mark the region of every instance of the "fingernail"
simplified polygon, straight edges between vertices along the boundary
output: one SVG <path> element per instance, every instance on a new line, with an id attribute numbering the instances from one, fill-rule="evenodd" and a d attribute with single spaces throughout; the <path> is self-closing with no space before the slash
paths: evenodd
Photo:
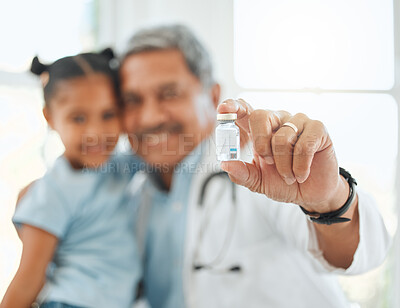
<path id="1" fill-rule="evenodd" d="M 306 178 L 306 176 L 296 176 L 296 179 L 298 183 L 302 183 L 305 182 Z"/>
<path id="2" fill-rule="evenodd" d="M 273 157 L 269 156 L 268 156 L 264 158 L 266 159 L 265 160 L 267 164 L 272 165 L 274 164 L 274 161 Z"/>
<path id="3" fill-rule="evenodd" d="M 285 181 L 287 185 L 291 185 L 295 182 L 297 181 L 293 178 L 291 178 L 285 177 L 284 180 Z"/>

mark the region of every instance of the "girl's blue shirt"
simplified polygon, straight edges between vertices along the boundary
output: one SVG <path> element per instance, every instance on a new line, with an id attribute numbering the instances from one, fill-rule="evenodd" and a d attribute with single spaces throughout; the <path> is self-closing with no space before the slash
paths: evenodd
<path id="1" fill-rule="evenodd" d="M 131 307 L 134 300 L 136 287 L 142 273 L 134 233 L 135 205 L 127 189 L 129 183 L 141 162 L 130 153 L 115 154 L 107 163 L 97 169 L 73 170 L 66 158 L 62 156 L 57 159 L 51 169 L 40 179 L 36 181 L 17 207 L 13 220 L 17 228 L 27 224 L 44 230 L 56 236 L 59 241 L 53 260 L 48 269 L 46 283 L 40 294 L 44 301 L 57 301 L 79 306 L 100 308 L 105 307 Z"/>

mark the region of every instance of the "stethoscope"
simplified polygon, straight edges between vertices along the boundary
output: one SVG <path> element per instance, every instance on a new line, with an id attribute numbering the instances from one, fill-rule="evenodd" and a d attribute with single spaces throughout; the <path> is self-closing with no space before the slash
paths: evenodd
<path id="1" fill-rule="evenodd" d="M 198 202 L 198 208 L 205 210 L 204 217 L 200 223 L 200 225 L 194 249 L 192 267 L 193 272 L 197 272 L 205 270 L 215 273 L 237 273 L 242 271 L 241 265 L 237 264 L 233 264 L 226 268 L 217 268 L 225 258 L 231 244 L 237 217 L 237 207 L 236 184 L 230 181 L 228 174 L 225 172 L 221 171 L 210 174 L 204 181 L 201 187 Z M 204 201 L 207 190 L 212 180 L 218 178 L 223 178 L 231 184 L 231 196 L 232 204 L 227 227 L 222 247 L 215 258 L 211 261 L 207 262 L 199 262 L 199 252 L 203 242 L 205 232 L 207 229 L 210 219 L 212 213 L 213 207 L 204 208 Z M 137 243 L 141 256 L 142 260 L 144 260 L 144 256 L 146 237 L 146 227 L 151 209 L 150 196 L 150 192 L 146 189 L 142 190 L 144 201 L 138 212 L 138 223 L 136 227 L 137 239 Z M 131 184 L 132 192 L 143 185 L 139 183 L 145 181 L 145 178 L 137 176 Z"/>
<path id="2" fill-rule="evenodd" d="M 198 204 L 199 208 L 204 208 L 204 200 L 207 188 L 213 179 L 218 178 L 224 178 L 231 183 L 231 191 L 232 207 L 229 216 L 229 220 L 222 247 L 214 259 L 208 262 L 198 262 L 198 257 L 201 246 L 203 242 L 204 235 L 209 223 L 212 212 L 212 209 L 204 213 L 204 219 L 201 221 L 193 257 L 193 263 L 192 268 L 195 273 L 202 270 L 207 270 L 216 274 L 241 272 L 242 268 L 239 264 L 232 264 L 231 266 L 224 268 L 217 268 L 225 258 L 232 242 L 233 235 L 237 217 L 237 208 L 236 185 L 230 181 L 228 174 L 222 171 L 209 175 L 203 182 L 198 200 Z"/>
<path id="3" fill-rule="evenodd" d="M 206 178 L 201 186 L 200 193 L 198 200 L 198 204 L 199 208 L 204 209 L 204 200 L 207 188 L 213 179 L 217 178 L 221 178 L 225 179 L 231 183 L 231 192 L 232 208 L 229 215 L 229 220 L 223 244 L 217 256 L 210 262 L 198 262 L 198 257 L 205 231 L 210 220 L 211 212 L 205 213 L 205 218 L 201 222 L 193 256 L 192 271 L 194 273 L 204 270 L 217 274 L 232 273 L 239 273 L 243 270 L 240 264 L 233 264 L 230 266 L 222 269 L 217 267 L 225 258 L 231 243 L 237 216 L 237 209 L 236 186 L 233 182 L 231 182 L 227 173 L 222 171 L 220 172 L 213 173 Z M 145 200 L 139 208 L 138 215 L 138 224 L 136 225 L 137 245 L 141 259 L 144 260 L 147 224 L 148 222 L 151 209 L 150 196 L 148 189 L 144 189 L 142 192 Z M 146 181 L 144 176 L 137 176 L 135 177 L 130 186 L 133 192 L 137 191 L 138 187 L 142 187 L 143 182 Z M 140 298 L 144 293 L 143 278 L 139 284 L 138 290 L 136 295 L 136 299 Z M 140 173 L 144 175 L 144 171 Z"/>

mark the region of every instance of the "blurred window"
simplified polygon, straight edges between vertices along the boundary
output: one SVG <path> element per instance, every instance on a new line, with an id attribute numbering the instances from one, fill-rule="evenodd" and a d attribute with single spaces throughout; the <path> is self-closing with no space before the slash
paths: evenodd
<path id="1" fill-rule="evenodd" d="M 308 0 L 284 0 L 280 1 L 270 0 L 236 0 L 235 5 L 235 76 L 238 83 L 245 88 L 276 89 L 299 89 L 303 88 L 385 90 L 391 89 L 394 83 L 393 0 L 340 0 L 330 1 Z"/>

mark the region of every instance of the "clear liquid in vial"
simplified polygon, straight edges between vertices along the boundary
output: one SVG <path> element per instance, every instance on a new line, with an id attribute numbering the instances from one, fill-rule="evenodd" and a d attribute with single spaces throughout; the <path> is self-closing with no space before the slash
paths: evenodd
<path id="1" fill-rule="evenodd" d="M 221 161 L 238 160 L 240 159 L 240 134 L 239 127 L 235 124 L 236 114 L 219 114 L 217 118 L 219 120 L 219 124 L 216 128 L 215 132 L 216 142 L 216 148 L 217 160 Z M 229 117 L 229 115 L 235 115 L 233 116 Z"/>

